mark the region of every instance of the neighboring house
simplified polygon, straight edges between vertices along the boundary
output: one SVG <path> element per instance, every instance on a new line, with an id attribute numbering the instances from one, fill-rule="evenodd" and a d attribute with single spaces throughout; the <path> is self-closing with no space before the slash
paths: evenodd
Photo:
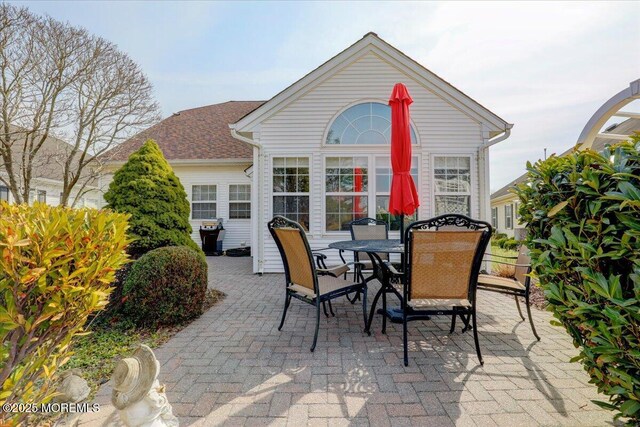
<path id="1" fill-rule="evenodd" d="M 503 233 L 518 240 L 524 240 L 526 232 L 525 225 L 520 222 L 518 213 L 519 205 L 519 199 L 512 191 L 513 188 L 526 180 L 527 175 L 524 174 L 495 192 L 491 196 L 491 214 L 492 224 L 496 229 L 498 233 Z M 640 132 L 640 118 L 629 118 L 619 123 L 613 124 L 609 126 L 598 136 L 594 137 L 591 147 L 592 150 L 601 151 L 608 145 L 612 144 L 623 138 L 617 136 L 624 136 L 625 138 L 633 132 Z M 574 147 L 560 154 L 563 156 L 573 151 Z M 628 116 L 632 113 L 621 113 L 623 118 Z M 615 135 L 614 139 L 610 135 Z M 602 136 L 608 134 L 609 136 Z"/>
<path id="2" fill-rule="evenodd" d="M 348 222 L 361 217 L 378 217 L 392 222 L 391 236 L 397 238 L 399 222 L 389 218 L 387 209 L 391 176 L 390 159 L 390 109 L 387 101 L 396 82 L 407 85 L 414 102 L 411 106 L 414 166 L 412 171 L 421 198 L 418 219 L 454 211 L 490 221 L 488 147 L 508 137 L 511 125 L 451 85 L 370 32 L 361 39 L 266 102 L 231 102 L 183 111 L 168 118 L 113 150 L 108 165 L 112 172 L 149 137 L 155 139 L 185 187 L 192 209 L 193 240 L 200 241 L 197 231 L 204 220 L 221 217 L 227 230 L 224 248 L 252 245 L 253 272 L 280 272 L 283 267 L 276 246 L 265 225 L 275 215 L 284 215 L 301 223 L 308 231 L 309 242 L 313 248 L 326 247 L 331 241 L 349 239 Z M 102 178 L 101 189 L 105 190 L 113 175 Z"/>
<path id="3" fill-rule="evenodd" d="M 199 229 L 204 221 L 222 218 L 226 233 L 223 250 L 251 245 L 251 190 L 252 182 L 250 175 L 253 162 L 253 149 L 249 144 L 232 138 L 229 125 L 259 106 L 264 101 L 230 102 L 186 110 L 176 113 L 130 139 L 103 155 L 105 173 L 100 180 L 101 192 L 106 191 L 116 169 L 123 165 L 131 154 L 138 149 L 147 139 L 155 139 L 184 187 L 191 205 L 192 238 L 200 244 Z"/>
<path id="4" fill-rule="evenodd" d="M 64 153 L 71 148 L 69 144 L 62 140 L 54 137 L 48 137 L 34 158 L 32 169 L 33 176 L 31 184 L 29 203 L 39 201 L 55 206 L 59 205 L 63 188 L 63 170 L 61 164 L 64 158 Z M 102 197 L 96 185 L 88 186 L 76 202 L 77 195 L 72 192 L 72 196 L 68 204 L 70 205 L 75 202 L 74 207 L 98 207 Z M 9 189 L 4 183 L 0 181 L 0 200 L 6 200 L 13 204 L 14 198 Z M 21 164 L 21 150 L 14 150 L 13 157 L 13 168 L 18 169 Z M 6 169 L 0 158 L 0 176 L 7 177 Z"/>

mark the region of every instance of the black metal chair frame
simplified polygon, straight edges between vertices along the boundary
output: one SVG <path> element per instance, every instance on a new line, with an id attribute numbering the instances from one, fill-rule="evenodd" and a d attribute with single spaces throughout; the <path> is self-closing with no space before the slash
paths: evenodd
<path id="1" fill-rule="evenodd" d="M 524 297 L 529 321 L 529 322 L 534 335 L 539 342 L 541 339 L 536 330 L 532 317 L 529 298 L 530 294 L 531 278 L 529 275 L 532 270 L 531 264 L 522 265 L 514 263 L 493 260 L 489 259 L 489 262 L 517 267 L 526 267 L 527 269 L 525 277 L 524 290 L 513 289 L 484 283 L 478 283 L 478 290 L 487 291 L 514 296 L 519 315 L 524 322 L 525 319 L 522 313 L 518 297 Z M 495 257 L 505 259 L 517 260 L 518 256 L 504 256 L 493 254 L 486 254 L 487 258 L 491 258 Z"/>
<path id="2" fill-rule="evenodd" d="M 477 281 L 484 253 L 489 242 L 493 229 L 489 223 L 458 214 L 446 214 L 427 220 L 417 221 L 409 225 L 405 231 L 405 254 L 403 262 L 403 272 L 399 272 L 388 262 L 384 262 L 374 253 L 369 254 L 376 267 L 376 274 L 383 285 L 388 284 L 391 278 L 400 276 L 403 286 L 403 293 L 401 294 L 391 286 L 387 286 L 375 295 L 367 323 L 366 332 L 370 334 L 370 328 L 378 298 L 383 294 L 383 333 L 385 333 L 386 323 L 386 293 L 394 293 L 401 301 L 403 332 L 404 366 L 408 366 L 408 341 L 407 326 L 408 322 L 418 320 L 428 320 L 433 315 L 452 315 L 450 334 L 455 330 L 456 315 L 460 317 L 465 324 L 465 330 L 469 328 L 473 330 L 476 352 L 481 365 L 484 363 L 481 354 L 477 329 L 476 310 L 476 295 Z M 468 297 L 471 307 L 453 307 L 449 309 L 416 309 L 409 306 L 409 287 L 411 283 L 411 268 L 412 234 L 414 230 L 439 229 L 445 226 L 452 226 L 474 230 L 482 230 L 482 234 L 473 260 L 472 273 L 470 279 Z M 468 323 L 472 322 L 472 328 Z"/>
<path id="3" fill-rule="evenodd" d="M 304 230 L 297 222 L 288 219 L 282 216 L 275 216 L 268 224 L 268 229 L 275 241 L 283 261 L 285 271 L 286 285 L 286 292 L 284 309 L 278 329 L 280 331 L 283 327 L 289 305 L 292 297 L 312 305 L 316 306 L 316 323 L 313 343 L 310 349 L 312 353 L 315 349 L 318 336 L 320 317 L 320 306 L 325 302 L 329 302 L 333 299 L 346 295 L 352 292 L 362 292 L 363 296 L 362 306 L 363 310 L 363 315 L 365 326 L 367 321 L 367 304 L 366 306 L 367 288 L 366 283 L 358 283 L 324 294 L 320 294 L 317 269 L 313 259 L 313 255 Z M 275 232 L 275 228 L 284 228 L 282 227 L 294 228 L 298 230 L 304 243 L 313 275 L 313 282 L 315 297 L 310 297 L 291 290 L 290 287 L 293 283 L 290 274 L 287 260 L 285 252 L 281 243 Z"/>

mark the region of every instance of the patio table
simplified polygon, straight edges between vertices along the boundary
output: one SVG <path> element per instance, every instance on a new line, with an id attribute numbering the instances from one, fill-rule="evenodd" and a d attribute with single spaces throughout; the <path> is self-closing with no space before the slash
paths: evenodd
<path id="1" fill-rule="evenodd" d="M 382 285 L 375 297 L 367 327 L 365 332 L 369 332 L 370 327 L 376 304 L 381 295 L 383 299 L 383 305 L 386 306 L 386 294 L 391 293 L 398 294 L 391 284 L 391 276 L 383 273 L 383 269 L 379 266 L 381 259 L 374 254 L 380 253 L 397 254 L 404 255 L 405 246 L 399 239 L 383 239 L 381 240 L 350 240 L 331 242 L 328 247 L 344 251 L 361 252 L 368 253 L 373 263 L 379 265 L 374 270 L 374 276 L 380 281 Z M 382 332 L 386 333 L 386 319 L 388 318 L 394 323 L 402 323 L 402 312 L 401 308 L 388 308 L 385 313 L 382 309 L 377 312 L 383 315 L 383 323 Z M 373 276 L 366 281 L 373 279 Z"/>

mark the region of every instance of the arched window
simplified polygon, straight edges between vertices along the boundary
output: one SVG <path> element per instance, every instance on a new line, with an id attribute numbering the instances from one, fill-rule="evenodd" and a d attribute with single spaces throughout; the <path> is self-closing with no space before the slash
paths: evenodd
<path id="1" fill-rule="evenodd" d="M 391 110 L 389 106 L 381 103 L 373 102 L 368 102 L 355 105 L 342 112 L 333 122 L 327 134 L 326 144 L 333 145 L 379 145 L 390 144 L 391 136 Z M 411 127 L 411 134 L 412 144 L 417 144 L 417 139 L 413 127 Z"/>

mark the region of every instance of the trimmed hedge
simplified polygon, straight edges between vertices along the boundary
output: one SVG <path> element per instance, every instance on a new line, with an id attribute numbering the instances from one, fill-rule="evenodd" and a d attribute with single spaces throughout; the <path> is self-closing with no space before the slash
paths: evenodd
<path id="1" fill-rule="evenodd" d="M 139 326 L 166 326 L 184 323 L 201 315 L 203 311 L 203 305 L 207 288 L 207 265 L 203 255 L 188 247 L 182 246 L 174 246 L 155 249 L 142 256 L 133 264 L 125 280 L 123 290 L 123 313 L 132 321 Z"/>
<path id="2" fill-rule="evenodd" d="M 617 411 L 616 417 L 627 416 L 630 424 L 637 425 L 640 421 L 640 236 L 640 134 L 633 137 L 633 141 L 615 145 L 600 153 L 589 150 L 528 164 L 528 182 L 518 185 L 517 192 L 521 201 L 520 213 L 528 229 L 527 245 L 531 250 L 533 267 L 556 318 L 571 336 L 580 353 L 573 361 L 581 361 L 599 392 L 609 395 L 609 402 L 596 402 L 601 406 Z"/>

